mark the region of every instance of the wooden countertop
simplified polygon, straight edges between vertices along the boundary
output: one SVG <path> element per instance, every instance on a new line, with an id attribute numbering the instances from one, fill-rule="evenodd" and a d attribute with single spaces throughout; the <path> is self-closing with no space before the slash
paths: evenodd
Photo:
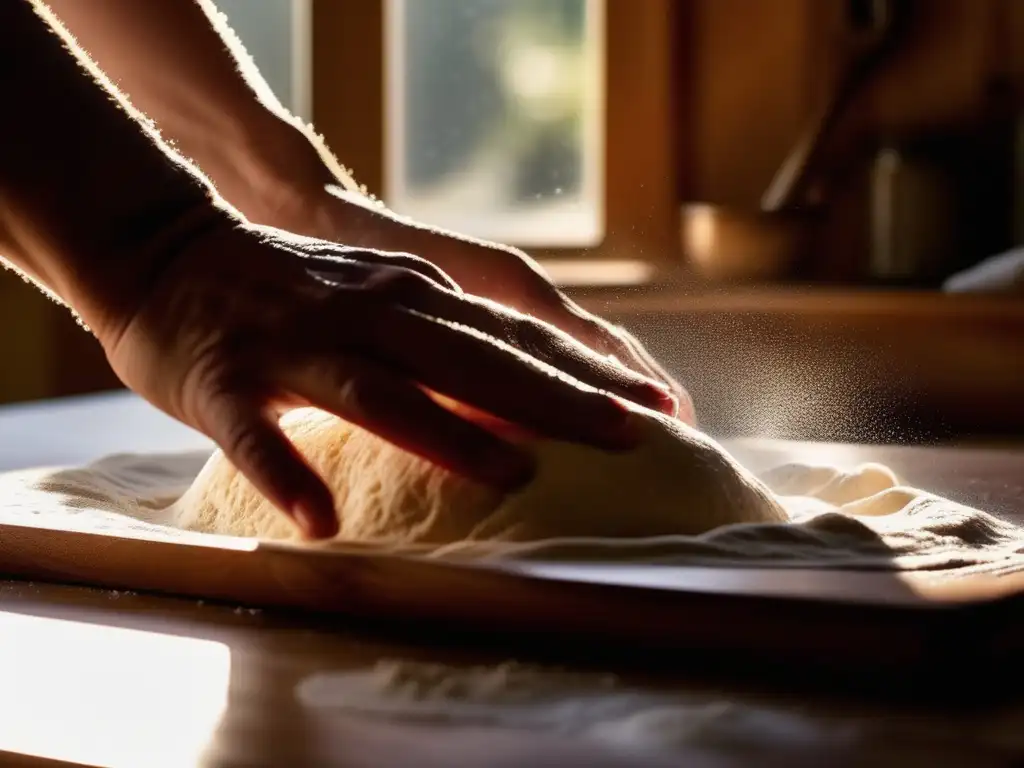
<path id="1" fill-rule="evenodd" d="M 637 690 L 667 692 L 708 712 L 723 713 L 722 731 L 694 729 L 664 760 L 635 748 L 613 748 L 592 739 L 478 724 L 412 723 L 359 718 L 322 702 L 302 702 L 296 688 L 310 677 L 366 667 L 384 658 L 456 665 L 498 663 L 519 651 L 460 647 L 408 635 L 387 635 L 354 621 L 277 613 L 189 600 L 8 580 L 0 588 L 0 765 L 62 764 L 252 766 L 486 766 L 559 765 L 570 767 L 689 765 L 706 766 L 887 765 L 886 756 L 902 765 L 1003 766 L 1024 755 L 1024 706 L 988 710 L 978 700 L 955 712 L 808 693 L 780 685 L 772 689 L 738 680 L 698 680 L 667 672 L 621 672 Z M 970 449 L 894 448 L 759 441 L 734 445 L 741 456 L 745 446 L 781 460 L 824 455 L 842 463 L 881 459 L 912 481 L 1006 515 L 1024 511 L 1024 452 Z M 0 411 L 0 436 L 36 434 L 42 445 L 58 421 L 65 426 L 107 420 L 96 442 L 138 451 L 162 429 L 163 450 L 195 445 L 187 431 L 176 430 L 126 396 Z M 742 744 L 723 737 L 735 723 L 746 723 Z M 992 685 L 1013 685 L 1017 669 Z M 113 412 L 134 413 L 133 419 L 110 419 Z M 75 449 L 84 459 L 91 449 L 83 442 Z M 10 454 L 18 449 L 0 439 L 0 449 Z M 29 761 L 32 754 L 66 763 Z"/>
<path id="2" fill-rule="evenodd" d="M 665 313 L 720 312 L 774 315 L 887 316 L 928 316 L 938 319 L 951 317 L 970 318 L 995 318 L 1012 323 L 1024 323 L 1024 297 L 1012 295 L 980 294 L 947 294 L 940 291 L 797 284 L 731 286 L 662 284 L 621 287 L 571 287 L 567 293 L 590 310 L 600 313 Z"/>
<path id="3" fill-rule="evenodd" d="M 0 765 L 36 765 L 25 756 L 38 755 L 67 764 L 134 766 L 337 766 L 341 768 L 560 765 L 566 768 L 688 766 L 897 765 L 959 766 L 1010 766 L 1024 754 L 1024 708 L 990 709 L 976 701 L 956 713 L 775 690 L 667 675 L 623 673 L 620 677 L 640 691 L 670 695 L 709 713 L 726 709 L 727 717 L 757 721 L 735 735 L 747 743 L 732 745 L 713 732 L 687 740 L 685 726 L 675 737 L 681 744 L 662 760 L 640 749 L 611 748 L 592 739 L 482 724 L 404 723 L 350 715 L 325 703 L 303 702 L 296 694 L 304 680 L 369 667 L 380 660 L 400 659 L 457 666 L 499 664 L 508 656 L 489 650 L 424 645 L 412 639 L 375 635 L 357 626 L 149 596 L 50 585 L 0 582 L 0 647 L 5 684 L 0 691 Z"/>

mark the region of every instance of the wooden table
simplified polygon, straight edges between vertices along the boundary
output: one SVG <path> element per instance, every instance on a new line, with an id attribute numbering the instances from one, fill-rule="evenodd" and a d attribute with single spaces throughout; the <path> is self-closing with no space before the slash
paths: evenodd
<path id="1" fill-rule="evenodd" d="M 480 725 L 411 724 L 356 717 L 329 706 L 301 703 L 295 689 L 307 677 L 368 666 L 380 659 L 396 658 L 451 664 L 498 663 L 514 651 L 425 644 L 409 636 L 389 636 L 352 623 L 152 596 L 37 583 L 0 582 L 0 749 L 0 765 L 67 764 L 29 760 L 31 753 L 71 764 L 252 766 L 541 766 L 924 765 L 1005 766 L 1024 755 L 1024 707 L 990 711 L 980 702 L 969 702 L 962 712 L 940 712 L 872 701 L 771 690 L 735 681 L 687 679 L 666 673 L 627 671 L 622 676 L 642 690 L 669 691 L 712 708 L 725 706 L 758 722 L 745 743 L 716 743 L 713 733 L 661 756 L 553 734 Z M 204 441 L 126 397 L 118 396 L 0 411 L 0 468 L 38 462 L 49 444 L 54 462 L 85 461 L 116 446 L 122 450 L 192 448 Z M 972 450 L 822 446 L 779 442 L 762 445 L 784 460 L 828 451 L 836 461 L 883 460 L 910 480 L 1007 515 L 1024 509 L 1024 453 Z M 880 738 L 879 730 L 897 733 L 896 737 Z M 992 684 L 1020 685 L 1005 678 Z"/>

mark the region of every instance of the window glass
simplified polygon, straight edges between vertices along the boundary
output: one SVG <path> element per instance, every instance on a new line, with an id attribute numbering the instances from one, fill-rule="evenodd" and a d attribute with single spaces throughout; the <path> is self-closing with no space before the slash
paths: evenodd
<path id="1" fill-rule="evenodd" d="M 598 244 L 603 237 L 603 0 L 387 0 L 385 57 L 386 81 L 386 204 L 414 218 L 468 234 L 526 246 L 586 247 Z"/>
<path id="2" fill-rule="evenodd" d="M 216 7 L 227 16 L 230 26 L 245 46 L 264 78 L 283 105 L 305 119 L 310 119 L 309 78 L 309 0 L 215 0 Z"/>

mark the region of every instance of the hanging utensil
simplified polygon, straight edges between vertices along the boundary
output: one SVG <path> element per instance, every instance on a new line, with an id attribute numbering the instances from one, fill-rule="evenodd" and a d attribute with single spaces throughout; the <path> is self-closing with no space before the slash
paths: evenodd
<path id="1" fill-rule="evenodd" d="M 800 209 L 810 181 L 830 138 L 854 99 L 892 48 L 897 38 L 897 32 L 906 16 L 906 0 L 847 0 L 845 26 L 846 49 L 845 62 L 838 86 L 814 116 L 772 180 L 761 201 L 761 210 L 768 213 Z"/>
<path id="2" fill-rule="evenodd" d="M 722 280 L 779 278 L 789 272 L 806 244 L 812 215 L 805 203 L 806 193 L 819 168 L 821 158 L 836 127 L 846 115 L 851 104 L 897 42 L 898 34 L 909 20 L 911 0 L 844 0 L 844 28 L 845 62 L 838 86 L 815 114 L 773 178 L 761 201 L 760 211 L 755 212 L 698 203 L 684 205 L 682 212 L 682 236 L 684 252 L 690 262 L 703 277 Z"/>

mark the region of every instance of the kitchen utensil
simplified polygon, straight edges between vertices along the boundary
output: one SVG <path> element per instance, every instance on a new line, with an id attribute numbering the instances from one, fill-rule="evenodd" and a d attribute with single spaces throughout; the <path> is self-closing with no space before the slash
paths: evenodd
<path id="1" fill-rule="evenodd" d="M 876 153 L 870 175 L 870 243 L 868 255 L 868 278 L 874 282 L 910 285 L 930 285 L 938 282 L 947 273 L 959 247 L 959 205 L 955 175 L 940 159 L 947 154 L 941 141 L 933 147 L 925 140 L 914 142 L 910 139 L 885 141 Z"/>
<path id="2" fill-rule="evenodd" d="M 754 212 L 702 204 L 683 205 L 681 225 L 684 253 L 693 267 L 704 277 L 715 280 L 769 279 L 782 277 L 790 271 L 805 247 L 814 216 L 814 209 L 805 205 L 806 194 L 830 138 L 854 99 L 895 44 L 897 35 L 907 18 L 910 0 L 846 0 L 845 28 L 846 62 L 837 88 L 816 113 L 776 173 L 762 198 L 760 211 Z"/>

